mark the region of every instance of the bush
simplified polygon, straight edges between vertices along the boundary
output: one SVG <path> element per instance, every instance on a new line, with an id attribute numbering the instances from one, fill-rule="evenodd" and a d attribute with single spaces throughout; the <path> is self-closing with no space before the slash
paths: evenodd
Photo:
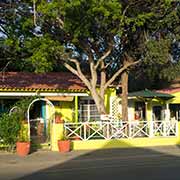
<path id="1" fill-rule="evenodd" d="M 8 150 L 13 150 L 15 147 L 16 142 L 18 138 L 19 132 L 21 128 L 21 120 L 18 115 L 14 113 L 10 115 L 8 113 L 4 113 L 0 118 L 0 138 L 5 146 L 6 144 L 8 148 Z"/>
<path id="2" fill-rule="evenodd" d="M 2 114 L 2 115 L 0 118 L 0 141 L 2 145 L 2 143 L 9 148 L 6 150 L 8 150 L 12 151 L 15 147 L 17 141 L 29 141 L 28 133 L 28 127 L 23 123 L 26 119 L 26 113 L 29 105 L 35 97 L 32 97 L 28 98 L 24 98 L 18 101 L 14 106 L 18 108 L 17 109 L 16 111 L 11 113 L 12 114 L 6 113 Z"/>

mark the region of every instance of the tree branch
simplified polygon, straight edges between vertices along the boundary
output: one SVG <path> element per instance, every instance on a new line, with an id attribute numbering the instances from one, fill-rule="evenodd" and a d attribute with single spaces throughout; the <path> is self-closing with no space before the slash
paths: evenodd
<path id="1" fill-rule="evenodd" d="M 96 71 L 94 59 L 93 55 L 94 51 L 93 53 L 94 50 L 91 48 L 91 44 L 88 42 L 89 43 L 85 43 L 85 41 L 81 40 L 80 43 L 83 49 L 88 56 L 88 60 L 90 69 L 91 77 L 91 86 L 94 88 L 96 88 L 97 80 L 97 71 Z"/>
<path id="2" fill-rule="evenodd" d="M 4 27 L 0 24 L 0 32 L 1 30 L 3 34 L 4 33 L 8 38 L 9 36 L 9 35 L 6 31 Z"/>
<path id="3" fill-rule="evenodd" d="M 71 66 L 67 63 L 65 61 L 64 65 L 66 68 L 74 74 L 78 76 L 78 74 L 77 70 L 76 70 Z"/>
<path id="4" fill-rule="evenodd" d="M 101 76 L 100 89 L 100 95 L 103 100 L 105 98 L 103 97 L 105 92 L 104 85 L 105 87 L 106 80 L 106 76 L 105 65 L 104 60 L 101 64 Z"/>
<path id="5" fill-rule="evenodd" d="M 36 11 L 36 4 L 35 0 L 33 0 L 33 20 L 34 26 L 37 26 Z"/>
<path id="6" fill-rule="evenodd" d="M 60 18 L 58 17 L 56 18 L 60 26 L 60 28 L 62 28 L 63 30 L 64 26 L 64 21 Z"/>
<path id="7" fill-rule="evenodd" d="M 104 87 L 105 89 L 110 85 L 111 85 L 114 80 L 125 70 L 131 66 L 133 66 L 141 62 L 141 60 L 137 60 L 139 61 L 132 62 L 128 62 L 114 74 L 107 82 Z"/>
<path id="8" fill-rule="evenodd" d="M 95 66 L 95 69 L 97 69 L 99 65 L 100 65 L 103 60 L 104 62 L 104 60 L 108 55 L 109 57 L 110 52 L 111 54 L 112 48 L 110 48 L 97 62 Z"/>
<path id="9" fill-rule="evenodd" d="M 77 61 L 79 60 L 74 59 L 70 59 L 68 60 L 76 65 L 76 69 L 75 69 L 70 65 L 66 62 L 64 62 L 64 66 L 70 71 L 74 74 L 77 75 L 88 88 L 90 90 L 91 89 L 91 85 L 90 82 L 82 72 L 80 65 L 81 64 Z"/>
<path id="10" fill-rule="evenodd" d="M 124 10 L 122 14 L 122 19 L 121 17 L 120 26 L 123 21 L 126 13 L 130 5 L 127 5 Z"/>

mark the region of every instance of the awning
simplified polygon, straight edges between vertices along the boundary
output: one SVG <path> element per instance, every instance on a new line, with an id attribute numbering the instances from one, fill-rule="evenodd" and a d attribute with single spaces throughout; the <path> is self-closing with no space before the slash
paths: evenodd
<path id="1" fill-rule="evenodd" d="M 165 100 L 173 98 L 174 96 L 169 94 L 156 92 L 157 91 L 153 91 L 146 89 L 144 90 L 138 91 L 129 93 L 128 96 L 129 97 L 135 97 L 150 98 L 158 98 L 165 99 Z"/>

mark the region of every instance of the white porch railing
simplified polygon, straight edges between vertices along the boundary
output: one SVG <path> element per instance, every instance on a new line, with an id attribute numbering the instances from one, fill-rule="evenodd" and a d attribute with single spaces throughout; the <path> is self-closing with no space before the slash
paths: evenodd
<path id="1" fill-rule="evenodd" d="M 72 139 L 90 140 L 91 139 L 115 139 L 126 138 L 147 137 L 164 137 L 177 136 L 178 130 L 178 122 L 176 121 L 149 121 L 151 122 L 145 121 L 127 121 L 129 122 L 123 121 L 97 121 L 95 122 L 89 122 L 69 123 L 65 123 L 64 126 L 64 130 L 67 137 L 67 138 Z"/>

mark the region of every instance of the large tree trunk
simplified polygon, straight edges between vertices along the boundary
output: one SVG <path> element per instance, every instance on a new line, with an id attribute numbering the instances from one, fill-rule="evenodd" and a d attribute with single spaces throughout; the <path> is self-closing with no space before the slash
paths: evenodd
<path id="1" fill-rule="evenodd" d="M 124 71 L 121 76 L 122 90 L 122 119 L 126 121 L 128 121 L 128 72 L 126 71 Z"/>
<path id="2" fill-rule="evenodd" d="M 87 87 L 89 89 L 93 99 L 94 99 L 96 105 L 99 113 L 102 114 L 107 114 L 106 108 L 104 103 L 105 97 L 105 92 L 107 88 L 111 85 L 120 74 L 122 74 L 122 81 L 123 93 L 122 98 L 123 114 L 123 118 L 124 120 L 128 120 L 127 104 L 128 82 L 128 75 L 126 71 L 128 68 L 140 62 L 140 60 L 134 62 L 131 57 L 130 57 L 126 55 L 125 57 L 123 66 L 113 74 L 113 75 L 108 81 L 106 78 L 106 68 L 108 67 L 108 63 L 105 67 L 104 59 L 111 53 L 111 49 L 109 49 L 97 62 L 97 63 L 94 62 L 92 54 L 90 55 L 89 56 L 89 64 L 91 73 L 91 77 L 89 80 L 86 76 L 82 71 L 80 64 L 80 62 L 76 59 L 70 58 L 72 59 L 68 59 L 70 63 L 74 63 L 75 67 L 65 61 L 64 64 L 65 67 L 74 74 L 79 77 L 82 81 Z M 98 78 L 97 78 L 99 70 L 98 69 L 100 65 L 101 76 L 100 81 L 101 79 L 100 87 L 101 88 L 97 89 Z M 125 74 L 122 72 L 126 72 Z"/>
<path id="3" fill-rule="evenodd" d="M 107 112 L 106 113 L 106 108 L 104 102 L 104 95 L 101 97 L 98 93 L 96 89 L 90 89 L 91 94 L 94 101 L 96 105 L 97 109 L 100 114 L 106 114 Z"/>

